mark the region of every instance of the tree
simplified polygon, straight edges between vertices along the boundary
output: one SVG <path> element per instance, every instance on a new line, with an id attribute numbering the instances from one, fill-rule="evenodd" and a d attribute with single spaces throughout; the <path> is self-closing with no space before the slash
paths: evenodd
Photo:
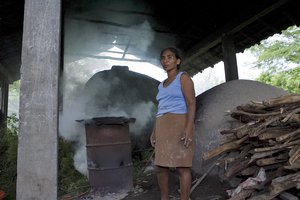
<path id="1" fill-rule="evenodd" d="M 286 90 L 292 93 L 300 93 L 300 44 L 300 27 L 292 26 L 283 31 L 281 35 L 277 34 L 265 40 L 261 41 L 261 43 L 250 48 L 249 47 L 250 52 L 254 54 L 258 58 L 255 64 L 257 68 L 263 70 L 257 80 Z"/>

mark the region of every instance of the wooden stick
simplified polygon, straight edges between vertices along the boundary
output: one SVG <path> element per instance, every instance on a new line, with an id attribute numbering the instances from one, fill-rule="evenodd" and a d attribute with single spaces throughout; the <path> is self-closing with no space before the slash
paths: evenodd
<path id="1" fill-rule="evenodd" d="M 201 178 L 200 177 L 192 187 L 190 191 L 190 195 L 194 190 L 204 179 L 216 165 L 215 163 L 209 167 L 205 174 L 202 175 Z"/>
<path id="2" fill-rule="evenodd" d="M 300 144 L 300 140 L 296 140 L 294 141 L 293 141 L 289 143 L 285 144 L 281 144 L 270 147 L 259 148 L 255 148 L 254 151 L 257 152 L 261 152 L 275 150 L 277 149 L 289 147 L 295 145 Z"/>
<path id="3" fill-rule="evenodd" d="M 280 141 L 278 142 L 282 141 L 287 140 L 287 139 L 292 137 L 297 134 L 300 133 L 300 128 L 294 131 L 278 137 L 277 136 L 276 141 Z"/>
<path id="4" fill-rule="evenodd" d="M 250 161 L 249 162 L 251 163 L 256 160 L 262 158 L 273 155 L 273 154 L 283 150 L 285 149 L 277 149 L 275 150 L 264 152 L 260 152 L 253 154 Z"/>
<path id="5" fill-rule="evenodd" d="M 291 174 L 284 176 L 283 176 L 273 179 L 271 185 L 271 189 L 270 194 L 273 195 L 277 195 L 284 191 L 295 187 L 299 184 L 300 180 L 300 172 L 298 172 L 296 173 Z"/>
<path id="6" fill-rule="evenodd" d="M 193 185 L 190 191 L 190 195 L 194 190 L 204 179 L 216 165 L 216 163 L 213 163 L 208 169 L 205 174 L 202 175 L 201 178 L 197 179 L 196 183 Z M 223 155 L 219 157 L 216 162 L 226 156 L 224 155 Z"/>
<path id="7" fill-rule="evenodd" d="M 266 105 L 271 106 L 269 105 L 275 106 L 284 104 L 288 104 L 298 102 L 300 102 L 300 95 L 298 94 L 291 94 L 293 95 L 288 95 L 280 97 L 274 98 L 269 99 L 269 101 L 263 101 L 263 104 Z"/>
<path id="8" fill-rule="evenodd" d="M 226 143 L 216 148 L 209 152 L 203 154 L 203 159 L 205 160 L 210 159 L 222 153 L 233 149 L 237 149 L 237 148 L 242 145 L 240 144 L 242 143 L 248 139 L 248 137 L 247 135 L 242 138 L 233 142 Z"/>

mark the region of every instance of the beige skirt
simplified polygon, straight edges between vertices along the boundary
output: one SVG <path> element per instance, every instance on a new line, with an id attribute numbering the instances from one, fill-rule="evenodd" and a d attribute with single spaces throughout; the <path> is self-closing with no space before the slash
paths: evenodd
<path id="1" fill-rule="evenodd" d="M 187 119 L 187 114 L 176 114 L 168 113 L 161 116 L 156 119 L 155 132 L 156 139 L 155 148 L 155 157 L 154 164 L 159 166 L 170 167 L 191 167 L 193 159 L 195 146 L 195 134 L 193 134 L 192 141 L 191 145 L 188 148 L 184 146 L 184 142 L 180 139 L 183 137 L 183 132 Z"/>

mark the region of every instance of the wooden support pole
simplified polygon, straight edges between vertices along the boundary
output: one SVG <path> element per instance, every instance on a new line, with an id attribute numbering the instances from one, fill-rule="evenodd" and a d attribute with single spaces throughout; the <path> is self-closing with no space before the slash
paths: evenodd
<path id="1" fill-rule="evenodd" d="M 223 59 L 225 71 L 225 76 L 226 82 L 233 80 L 237 80 L 238 78 L 238 70 L 236 56 L 236 50 L 234 44 L 233 37 L 228 35 L 224 35 L 226 36 L 223 36 L 222 41 Z"/>

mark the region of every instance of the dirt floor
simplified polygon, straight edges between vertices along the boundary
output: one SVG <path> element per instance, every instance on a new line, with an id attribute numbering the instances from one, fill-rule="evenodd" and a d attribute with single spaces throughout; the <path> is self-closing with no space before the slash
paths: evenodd
<path id="1" fill-rule="evenodd" d="M 91 192 L 87 194 L 81 196 L 77 198 L 67 198 L 74 200 L 160 200 L 160 194 L 159 189 L 154 171 L 150 171 L 138 180 L 134 185 L 134 189 L 130 192 L 108 193 L 105 194 L 97 192 Z M 228 183 L 222 182 L 218 178 L 210 176 L 206 176 L 195 188 L 192 193 L 190 197 L 191 200 L 223 200 L 228 199 L 226 190 L 231 188 Z M 169 174 L 169 178 L 170 200 L 179 200 L 179 181 L 176 172 L 171 170 Z M 193 177 L 193 180 L 199 180 L 200 176 L 198 177 Z M 61 198 L 64 200 L 66 198 Z"/>
<path id="2" fill-rule="evenodd" d="M 214 177 L 209 177 L 209 176 L 202 180 L 202 181 L 193 191 L 190 197 L 191 200 L 224 200 L 228 198 L 226 190 L 231 188 L 226 182 L 221 182 L 218 178 Z M 142 180 L 135 184 L 135 188 L 133 192 L 131 192 L 124 198 L 121 200 L 160 200 L 160 195 L 156 177 L 154 173 L 150 173 Z M 179 182 L 178 177 L 175 171 L 173 172 L 171 171 L 169 176 L 170 200 L 175 200 L 179 199 Z M 194 177 L 194 179 L 196 178 L 198 177 Z"/>

